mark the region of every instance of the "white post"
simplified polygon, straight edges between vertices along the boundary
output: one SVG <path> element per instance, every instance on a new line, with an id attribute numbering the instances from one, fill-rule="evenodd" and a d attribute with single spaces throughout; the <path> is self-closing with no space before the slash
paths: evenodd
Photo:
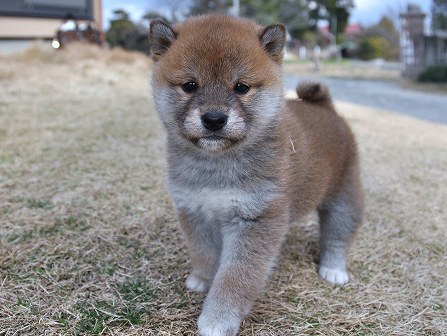
<path id="1" fill-rule="evenodd" d="M 238 17 L 240 14 L 240 0 L 233 0 L 233 12 L 234 16 Z"/>
<path id="2" fill-rule="evenodd" d="M 336 39 L 337 37 L 337 24 L 338 24 L 336 15 L 333 15 L 331 18 L 331 23 L 332 29 L 333 39 L 331 47 L 331 53 L 333 53 L 335 57 L 335 59 L 338 59 L 337 46 L 336 47 L 337 43 Z"/>

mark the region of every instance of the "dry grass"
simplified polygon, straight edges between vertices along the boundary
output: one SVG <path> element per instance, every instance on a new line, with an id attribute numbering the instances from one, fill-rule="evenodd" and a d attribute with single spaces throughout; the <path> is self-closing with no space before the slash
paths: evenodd
<path id="1" fill-rule="evenodd" d="M 148 84 L 149 61 L 141 55 L 76 47 L 59 53 L 45 53 L 35 50 L 19 57 L 0 59 L 0 246 L 0 335 L 193 335 L 203 296 L 186 292 L 183 285 L 188 269 L 187 257 L 172 205 L 164 190 L 164 135 L 159 122 L 153 111 Z M 241 335 L 441 335 L 446 333 L 446 281 L 447 127 L 428 123 L 348 104 L 337 104 L 357 135 L 362 158 L 363 176 L 368 198 L 366 220 L 352 248 L 350 270 L 353 280 L 344 288 L 334 287 L 320 281 L 316 273 L 317 233 L 314 217 L 293 226 L 279 264 L 265 294 L 257 303 L 251 316 L 243 324 Z"/>
<path id="2" fill-rule="evenodd" d="M 390 80 L 398 80 L 400 77 L 400 72 L 395 69 L 387 69 L 370 62 L 360 62 L 344 61 L 345 60 L 336 62 L 332 61 L 320 62 L 318 75 L 325 77 L 339 78 L 358 79 Z M 286 73 L 305 76 L 318 74 L 315 71 L 315 63 L 308 61 L 287 61 L 284 65 L 284 70 Z"/>

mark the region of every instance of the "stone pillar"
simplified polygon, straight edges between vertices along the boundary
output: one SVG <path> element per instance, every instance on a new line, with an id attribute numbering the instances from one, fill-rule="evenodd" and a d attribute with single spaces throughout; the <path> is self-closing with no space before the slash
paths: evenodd
<path id="1" fill-rule="evenodd" d="M 407 12 L 400 14 L 401 27 L 400 38 L 400 54 L 402 69 L 402 76 L 412 79 L 416 79 L 421 72 L 426 68 L 424 26 L 425 15 L 417 5 L 408 5 Z"/>

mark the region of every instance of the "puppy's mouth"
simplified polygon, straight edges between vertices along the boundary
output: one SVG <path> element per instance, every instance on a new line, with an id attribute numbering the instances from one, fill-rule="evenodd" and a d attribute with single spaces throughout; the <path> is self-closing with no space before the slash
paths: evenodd
<path id="1" fill-rule="evenodd" d="M 210 136 L 205 136 L 200 138 L 199 140 L 202 139 L 218 141 L 223 140 L 231 140 L 229 139 L 228 138 L 216 135 L 208 135 Z"/>
<path id="2" fill-rule="evenodd" d="M 211 135 L 202 137 L 196 139 L 195 144 L 199 147 L 206 150 L 215 152 L 224 150 L 231 146 L 233 144 L 234 140 L 222 136 L 214 135 Z"/>
<path id="3" fill-rule="evenodd" d="M 234 110 L 230 109 L 227 117 L 224 123 L 218 123 L 219 120 L 214 120 L 214 115 L 208 116 L 209 118 L 204 121 L 199 109 L 194 109 L 189 111 L 182 123 L 180 128 L 184 137 L 197 147 L 203 150 L 216 152 L 225 150 L 235 145 L 245 138 L 247 134 L 247 125 L 243 118 Z"/>

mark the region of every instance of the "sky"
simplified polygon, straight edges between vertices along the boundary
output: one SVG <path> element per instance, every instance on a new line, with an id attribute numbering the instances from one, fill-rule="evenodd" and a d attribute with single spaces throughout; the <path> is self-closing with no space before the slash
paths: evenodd
<path id="1" fill-rule="evenodd" d="M 355 6 L 351 13 L 350 20 L 351 23 L 359 23 L 365 26 L 371 25 L 377 23 L 382 16 L 386 14 L 396 21 L 400 12 L 405 9 L 408 3 L 413 3 L 419 5 L 424 12 L 429 13 L 432 0 L 354 0 Z M 156 11 L 161 14 L 169 16 L 169 10 L 170 6 L 175 6 L 180 8 L 185 5 L 186 0 L 129 0 L 125 1 L 119 0 L 103 0 L 103 16 L 104 28 L 107 29 L 110 21 L 113 17 L 113 9 L 124 9 L 129 13 L 133 21 L 138 22 L 144 14 L 149 11 Z"/>
<path id="2" fill-rule="evenodd" d="M 365 26 L 371 25 L 377 23 L 384 14 L 390 16 L 393 20 L 397 20 L 400 12 L 404 11 L 409 3 L 417 4 L 426 14 L 430 13 L 432 0 L 394 0 L 390 1 L 384 0 L 354 0 L 355 6 L 351 13 L 350 20 L 351 23 L 359 23 Z"/>

